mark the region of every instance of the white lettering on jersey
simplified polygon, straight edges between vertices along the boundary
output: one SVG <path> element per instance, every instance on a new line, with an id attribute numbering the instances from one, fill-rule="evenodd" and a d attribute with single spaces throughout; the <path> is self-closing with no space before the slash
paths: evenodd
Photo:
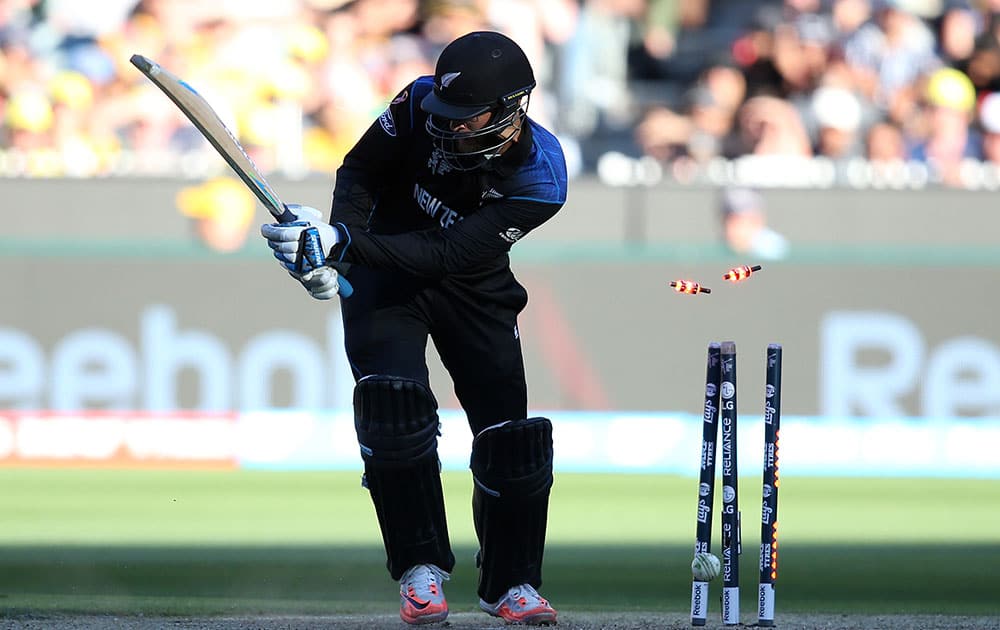
<path id="1" fill-rule="evenodd" d="M 457 221 L 462 219 L 461 215 L 448 207 L 424 189 L 419 184 L 415 184 L 413 192 L 414 199 L 418 206 L 429 216 L 437 219 L 442 228 L 448 228 Z"/>

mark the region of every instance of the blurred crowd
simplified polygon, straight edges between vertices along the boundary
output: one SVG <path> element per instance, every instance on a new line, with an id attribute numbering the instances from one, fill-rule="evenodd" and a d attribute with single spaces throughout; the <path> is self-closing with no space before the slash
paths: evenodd
<path id="1" fill-rule="evenodd" d="M 264 171 L 279 169 L 291 175 L 315 172 L 333 173 L 346 151 L 400 89 L 419 75 L 432 73 L 437 53 L 452 39 L 471 30 L 494 28 L 514 35 L 534 60 L 541 76 L 546 70 L 546 45 L 563 43 L 571 34 L 579 6 L 571 0 L 88 0 L 0 0 L 0 110 L 4 124 L 0 138 L 0 172 L 76 176 L 126 172 L 152 173 L 174 169 L 197 172 L 206 162 L 197 158 L 207 145 L 159 91 L 129 63 L 134 52 L 148 57 L 188 82 L 206 97 Z M 538 111 L 544 114 L 544 89 Z"/>
<path id="2" fill-rule="evenodd" d="M 877 169 L 917 163 L 930 181 L 955 186 L 969 185 L 979 163 L 1000 164 L 1000 0 L 785 0 L 779 3 L 760 3 L 740 34 L 701 70 L 692 85 L 670 103 L 652 103 L 637 126 L 637 138 L 645 154 L 682 165 L 743 156 L 823 157 L 831 169 L 848 168 L 861 160 Z M 788 164 L 764 159 L 760 166 Z"/>
<path id="3" fill-rule="evenodd" d="M 860 163 L 889 172 L 917 164 L 931 181 L 957 186 L 969 185 L 969 164 L 1000 164 L 1000 0 L 89 0 L 0 0 L 0 175 L 64 176 L 180 172 L 196 175 L 221 163 L 171 103 L 128 62 L 134 52 L 151 58 L 194 85 L 211 102 L 263 170 L 295 175 L 333 172 L 352 143 L 403 86 L 418 75 L 432 73 L 437 53 L 452 39 L 470 30 L 493 29 L 508 33 L 526 48 L 540 85 L 533 98 L 531 115 L 553 129 L 564 143 L 574 173 L 594 168 L 602 154 L 613 151 L 654 160 L 679 181 L 749 156 L 774 159 L 824 158 L 831 173 Z M 765 159 L 763 168 L 771 174 L 782 170 Z"/>

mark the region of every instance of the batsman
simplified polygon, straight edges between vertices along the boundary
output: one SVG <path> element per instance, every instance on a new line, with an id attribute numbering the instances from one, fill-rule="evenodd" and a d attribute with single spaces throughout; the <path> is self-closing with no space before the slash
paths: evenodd
<path id="1" fill-rule="evenodd" d="M 364 468 L 363 482 L 371 496 L 386 552 L 388 573 L 400 583 L 400 617 L 409 624 L 441 622 L 449 615 L 443 587 L 456 565 L 448 533 L 437 448 L 440 426 L 426 361 L 427 338 L 432 339 L 472 429 L 473 522 L 478 539 L 478 594 L 482 611 L 514 624 L 554 625 L 558 613 L 539 593 L 553 465 L 552 425 L 546 417 L 527 417 L 527 391 L 517 318 L 527 303 L 527 292 L 511 272 L 509 254 L 512 246 L 559 211 L 567 197 L 565 157 L 555 136 L 527 116 L 530 95 L 536 84 L 528 59 L 516 43 L 499 32 L 472 32 L 451 42 L 440 54 L 433 76 L 421 76 L 405 87 L 359 139 L 337 171 L 330 222 L 313 209 L 292 205 L 299 221 L 264 225 L 261 230 L 280 263 L 318 300 L 338 295 L 338 273 L 346 274 L 355 294 L 341 300 L 347 355 L 355 375 L 354 415 Z M 325 262 L 317 263 L 316 249 L 326 254 Z"/>

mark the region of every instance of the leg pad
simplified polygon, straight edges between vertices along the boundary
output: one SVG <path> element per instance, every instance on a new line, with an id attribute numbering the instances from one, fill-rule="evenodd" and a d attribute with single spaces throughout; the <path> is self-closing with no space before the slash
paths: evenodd
<path id="1" fill-rule="evenodd" d="M 530 418 L 501 424 L 485 429 L 473 441 L 471 464 L 474 479 L 473 504 L 474 523 L 480 546 L 478 558 L 480 571 L 478 593 L 485 602 L 496 602 L 510 587 L 526 583 L 536 588 L 540 587 L 549 493 L 553 482 L 552 467 L 553 454 L 551 422 L 545 418 Z"/>
<path id="2" fill-rule="evenodd" d="M 447 572 L 452 572 L 454 561 L 448 535 L 437 448 L 439 425 L 436 400 L 428 389 L 419 381 L 387 376 L 369 376 L 358 382 L 354 395 L 355 425 L 365 467 L 364 481 L 375 507 L 387 555 L 387 567 L 393 579 L 398 580 L 407 569 L 416 564 L 434 564 Z"/>

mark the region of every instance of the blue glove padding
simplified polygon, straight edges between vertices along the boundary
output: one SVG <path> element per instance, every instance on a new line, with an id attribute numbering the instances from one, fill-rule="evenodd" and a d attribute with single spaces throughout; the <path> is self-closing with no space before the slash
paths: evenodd
<path id="1" fill-rule="evenodd" d="M 296 216 L 296 220 L 292 222 L 264 224 L 261 228 L 261 233 L 273 251 L 274 256 L 285 269 L 291 272 L 302 271 L 296 268 L 296 261 L 299 256 L 300 240 L 302 232 L 306 229 L 311 227 L 317 229 L 320 246 L 325 256 L 338 241 L 338 233 L 330 224 L 323 220 L 320 212 L 314 208 L 289 203 L 286 208 Z"/>

